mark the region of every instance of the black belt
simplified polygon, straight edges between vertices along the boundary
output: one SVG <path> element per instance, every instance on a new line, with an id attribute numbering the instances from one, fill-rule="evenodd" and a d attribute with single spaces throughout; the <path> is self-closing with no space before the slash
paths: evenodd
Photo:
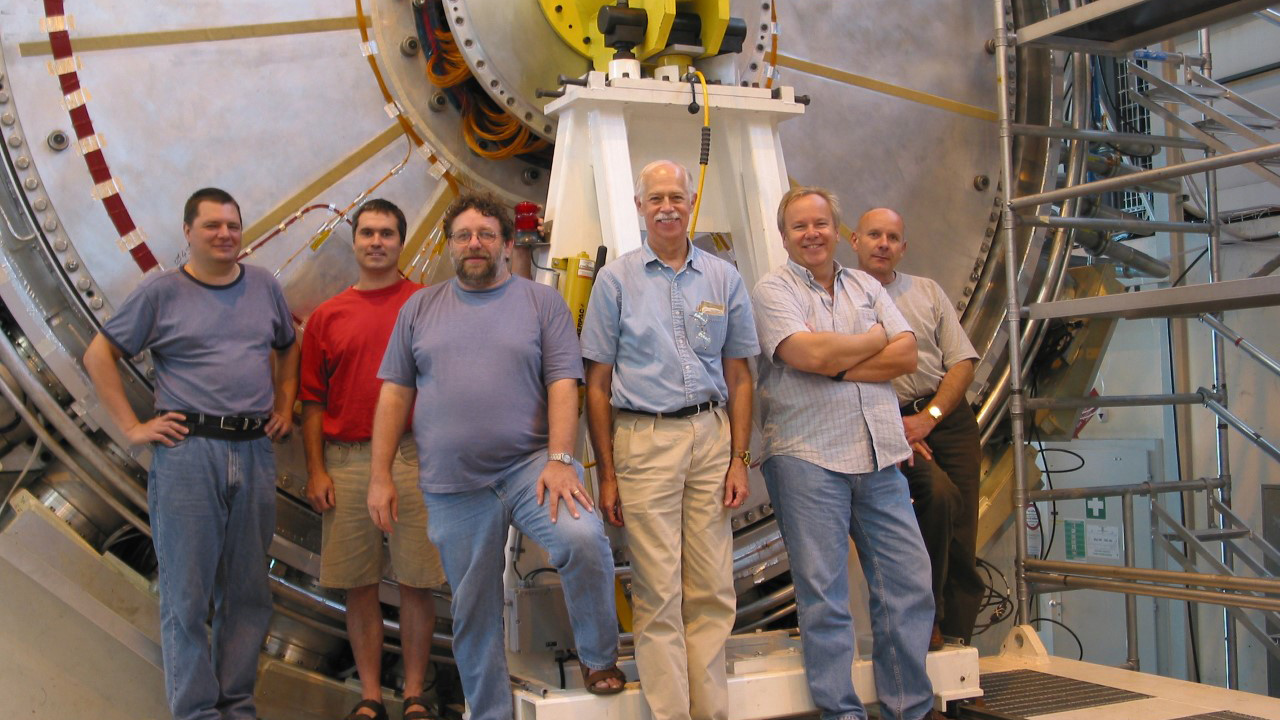
<path id="1" fill-rule="evenodd" d="M 661 418 L 683 418 L 688 417 L 712 410 L 718 406 L 720 402 L 714 401 L 709 401 L 689 406 L 674 411 L 666 412 L 653 412 L 644 410 L 628 409 L 621 409 L 622 411 Z"/>
<path id="2" fill-rule="evenodd" d="M 265 425 L 268 419 L 263 417 L 233 416 L 216 416 L 193 412 L 178 410 L 186 418 L 183 422 L 193 436 L 232 440 L 251 440 L 265 436 Z"/>
<path id="3" fill-rule="evenodd" d="M 900 406 L 900 411 L 902 415 L 911 414 L 919 414 L 934 399 L 935 395 L 931 394 L 902 404 Z"/>

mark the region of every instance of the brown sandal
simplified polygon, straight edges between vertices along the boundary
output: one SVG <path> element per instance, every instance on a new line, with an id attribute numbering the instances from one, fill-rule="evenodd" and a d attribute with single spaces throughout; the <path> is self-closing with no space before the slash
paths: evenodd
<path id="1" fill-rule="evenodd" d="M 620 693 L 625 690 L 626 676 L 616 665 L 597 671 L 590 671 L 588 666 L 579 664 L 585 689 L 590 693 L 596 695 L 611 695 Z M 606 685 L 598 688 L 598 683 L 614 679 L 619 680 L 620 684 L 616 687 Z"/>
<path id="2" fill-rule="evenodd" d="M 388 720 L 388 716 L 384 705 L 380 702 L 373 700 L 362 700 L 353 707 L 352 710 L 344 720 Z M 372 716 L 357 712 L 362 709 L 368 709 L 375 712 Z"/>
<path id="3" fill-rule="evenodd" d="M 433 712 L 430 705 L 424 696 L 414 696 L 404 698 L 403 705 L 404 711 L 403 716 L 403 720 L 436 720 L 436 716 Z M 424 709 L 410 711 L 408 708 L 415 705 Z"/>

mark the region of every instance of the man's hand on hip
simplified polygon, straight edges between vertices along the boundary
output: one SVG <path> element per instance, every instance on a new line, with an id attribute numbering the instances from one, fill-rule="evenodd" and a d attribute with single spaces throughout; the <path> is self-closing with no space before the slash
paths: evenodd
<path id="1" fill-rule="evenodd" d="M 189 428 L 182 422 L 186 419 L 183 414 L 175 412 L 167 412 L 146 422 L 140 422 L 132 427 L 125 430 L 126 436 L 130 443 L 139 445 L 156 442 L 172 448 L 176 442 L 183 440 L 189 432 Z"/>
<path id="2" fill-rule="evenodd" d="M 592 512 L 594 505 L 585 488 L 580 482 L 575 468 L 555 460 L 548 460 L 538 479 L 536 489 L 538 505 L 542 505 L 546 499 L 549 506 L 549 517 L 553 523 L 557 522 L 559 501 L 563 499 L 572 517 L 576 519 L 580 517 L 576 504 L 581 504 L 588 512 Z"/>
<path id="3" fill-rule="evenodd" d="M 270 415 L 264 427 L 265 434 L 273 441 L 279 441 L 288 437 L 292 429 L 292 419 L 291 414 L 273 411 Z"/>

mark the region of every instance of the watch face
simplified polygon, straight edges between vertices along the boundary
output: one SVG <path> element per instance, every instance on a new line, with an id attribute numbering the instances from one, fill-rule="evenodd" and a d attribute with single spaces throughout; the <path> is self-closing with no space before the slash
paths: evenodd
<path id="1" fill-rule="evenodd" d="M 942 411 L 936 406 L 931 405 L 927 408 L 927 412 L 932 418 L 936 420 L 940 420 L 942 416 Z"/>

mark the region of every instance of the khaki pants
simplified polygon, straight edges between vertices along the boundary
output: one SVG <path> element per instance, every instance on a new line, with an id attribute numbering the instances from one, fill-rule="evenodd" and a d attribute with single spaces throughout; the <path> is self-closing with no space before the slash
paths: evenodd
<path id="1" fill-rule="evenodd" d="M 373 524 L 367 505 L 371 459 L 369 442 L 356 443 L 326 443 L 324 451 L 326 468 L 334 484 L 335 507 L 323 514 L 320 584 L 327 587 L 347 589 L 377 584 L 381 581 L 388 551 L 384 547 L 384 534 Z M 387 544 L 394 579 L 401 584 L 422 589 L 442 586 L 445 580 L 438 551 L 427 538 L 428 515 L 418 481 L 417 453 L 413 438 L 406 435 L 396 452 L 392 468 L 392 477 L 398 498 L 398 516 Z"/>
<path id="2" fill-rule="evenodd" d="M 732 539 L 729 510 L 723 505 L 724 477 L 730 462 L 730 431 L 726 411 L 719 409 L 686 418 L 670 419 L 623 412 L 615 419 L 613 443 L 616 471 L 633 572 L 635 652 L 642 688 L 655 720 L 726 720 L 727 692 L 724 648 L 735 618 L 736 600 L 732 580 Z"/>

